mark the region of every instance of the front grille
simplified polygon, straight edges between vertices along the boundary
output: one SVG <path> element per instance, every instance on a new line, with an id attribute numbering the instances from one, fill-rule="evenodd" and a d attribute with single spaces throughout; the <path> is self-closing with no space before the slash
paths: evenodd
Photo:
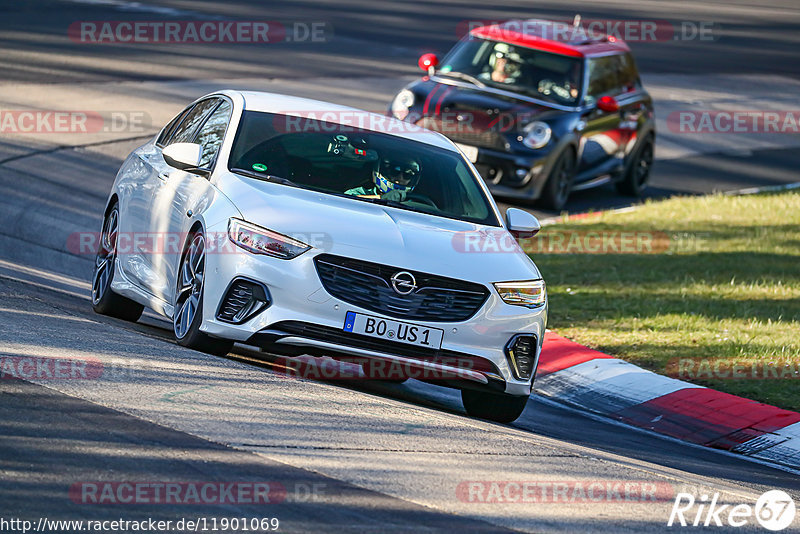
<path id="1" fill-rule="evenodd" d="M 275 340 L 288 334 L 304 338 L 332 343 L 339 345 L 380 352 L 441 365 L 491 374 L 500 376 L 500 372 L 492 362 L 486 359 L 468 354 L 444 349 L 435 349 L 422 347 L 346 332 L 342 329 L 335 328 L 297 321 L 284 321 L 272 325 L 264 332 L 257 333 L 248 340 L 248 344 L 270 348 Z"/>
<path id="2" fill-rule="evenodd" d="M 467 320 L 475 314 L 488 298 L 489 291 L 482 285 L 370 262 L 324 254 L 315 257 L 317 272 L 326 291 L 338 299 L 363 308 L 393 317 L 426 321 L 457 322 Z M 411 272 L 416 280 L 417 288 L 407 295 L 398 294 L 392 287 L 391 277 L 401 271 Z"/>
<path id="3" fill-rule="evenodd" d="M 505 152 L 509 151 L 509 146 L 502 134 L 491 129 L 472 128 L 467 126 L 459 127 L 449 126 L 449 123 L 444 123 L 439 119 L 435 117 L 425 117 L 416 122 L 416 124 L 427 129 L 441 133 L 453 141 L 457 143 L 496 150 Z"/>

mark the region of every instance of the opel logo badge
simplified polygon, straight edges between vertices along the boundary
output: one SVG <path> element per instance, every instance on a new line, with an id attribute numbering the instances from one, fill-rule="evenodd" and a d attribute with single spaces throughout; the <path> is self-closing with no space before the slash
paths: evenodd
<path id="1" fill-rule="evenodd" d="M 393 288 L 395 292 L 401 295 L 408 295 L 417 289 L 415 277 L 410 272 L 404 271 L 400 271 L 393 275 L 390 280 Z"/>

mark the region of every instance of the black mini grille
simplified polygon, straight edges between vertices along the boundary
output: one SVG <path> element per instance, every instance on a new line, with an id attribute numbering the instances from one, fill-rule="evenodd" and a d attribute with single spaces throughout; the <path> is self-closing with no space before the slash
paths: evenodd
<path id="1" fill-rule="evenodd" d="M 330 295 L 363 308 L 398 318 L 430 321 L 455 322 L 467 320 L 477 312 L 487 299 L 489 292 L 485 287 L 479 284 L 413 271 L 407 271 L 415 276 L 417 288 L 408 295 L 398 294 L 392 287 L 391 276 L 406 269 L 324 254 L 315 258 L 316 268 L 323 285 Z"/>
<path id="2" fill-rule="evenodd" d="M 490 129 L 470 128 L 465 127 L 455 128 L 444 123 L 437 118 L 431 117 L 425 117 L 417 122 L 416 124 L 430 130 L 438 132 L 443 134 L 453 141 L 458 143 L 501 151 L 508 151 L 509 147 L 507 142 L 501 133 Z"/>

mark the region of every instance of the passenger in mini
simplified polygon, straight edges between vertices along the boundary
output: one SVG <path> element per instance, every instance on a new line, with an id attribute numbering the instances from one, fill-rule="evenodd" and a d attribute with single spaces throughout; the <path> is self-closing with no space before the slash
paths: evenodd
<path id="1" fill-rule="evenodd" d="M 490 80 L 495 82 L 511 84 L 516 83 L 522 72 L 523 61 L 521 56 L 510 46 L 504 43 L 499 43 L 494 46 L 494 51 L 489 57 L 490 72 L 482 73 L 479 77 Z"/>

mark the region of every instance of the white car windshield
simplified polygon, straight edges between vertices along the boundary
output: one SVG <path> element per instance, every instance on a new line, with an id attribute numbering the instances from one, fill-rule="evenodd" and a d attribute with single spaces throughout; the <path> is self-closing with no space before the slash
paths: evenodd
<path id="1" fill-rule="evenodd" d="M 498 219 L 475 174 L 459 153 L 402 137 L 312 119 L 260 112 L 246 111 L 242 116 L 229 161 L 229 170 L 253 178 L 379 204 L 492 226 L 500 226 Z"/>

